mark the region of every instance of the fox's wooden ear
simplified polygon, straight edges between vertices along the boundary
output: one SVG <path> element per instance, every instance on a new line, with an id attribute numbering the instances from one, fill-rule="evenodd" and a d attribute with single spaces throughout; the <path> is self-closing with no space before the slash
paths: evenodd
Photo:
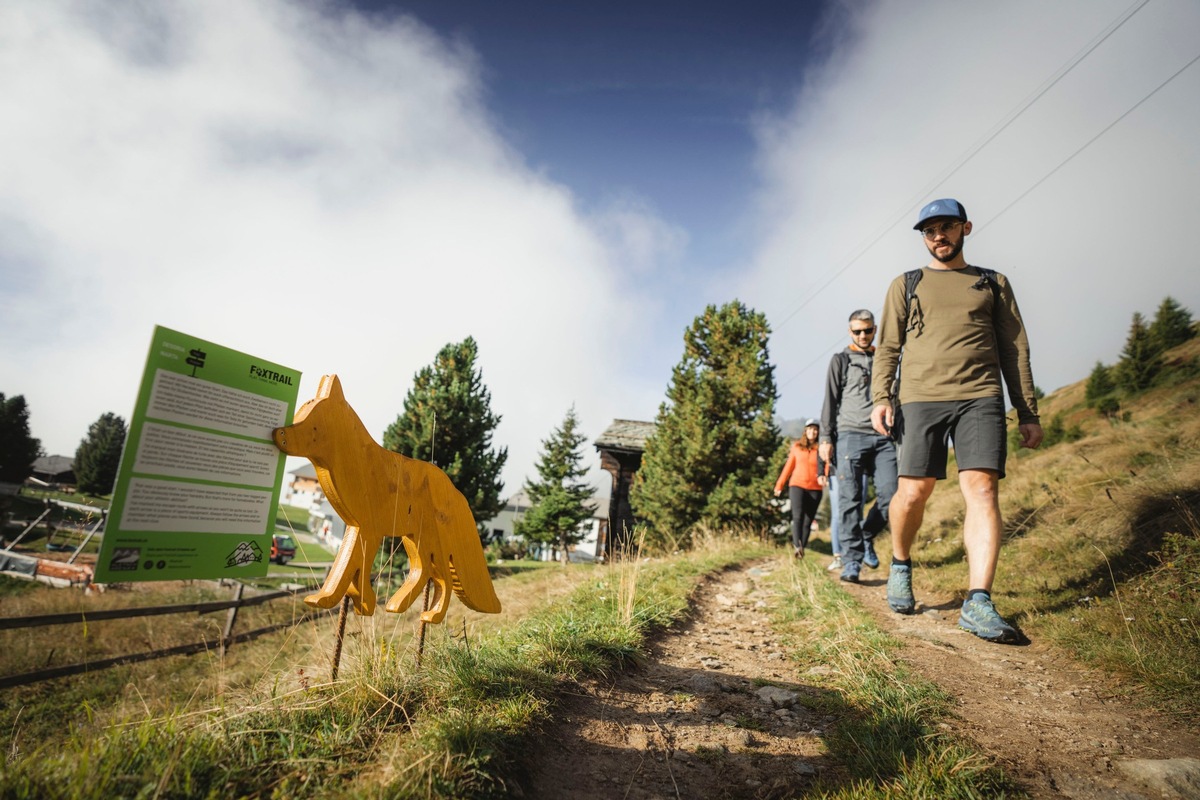
<path id="1" fill-rule="evenodd" d="M 318 389 L 317 396 L 323 398 L 332 397 L 344 399 L 344 396 L 338 375 L 326 375 L 321 378 Z"/>

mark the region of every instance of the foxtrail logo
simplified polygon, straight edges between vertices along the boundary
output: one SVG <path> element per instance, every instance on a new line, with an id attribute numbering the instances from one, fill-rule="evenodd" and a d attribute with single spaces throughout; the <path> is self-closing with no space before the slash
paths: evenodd
<path id="1" fill-rule="evenodd" d="M 260 380 L 268 381 L 288 386 L 293 386 L 293 381 L 292 376 L 287 374 L 283 374 L 251 364 L 249 368 L 249 373 L 250 377 Z"/>
<path id="2" fill-rule="evenodd" d="M 226 567 L 235 567 L 244 566 L 248 564 L 261 562 L 263 554 L 262 550 L 254 540 L 247 542 L 242 542 L 227 558 Z"/>

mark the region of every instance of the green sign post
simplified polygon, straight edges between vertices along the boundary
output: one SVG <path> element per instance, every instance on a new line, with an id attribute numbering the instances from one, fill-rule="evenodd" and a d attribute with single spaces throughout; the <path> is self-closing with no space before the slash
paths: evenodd
<path id="1" fill-rule="evenodd" d="M 272 429 L 288 424 L 295 412 L 300 372 L 172 330 L 156 327 L 121 461 L 95 575 L 97 583 L 161 580 L 260 577 L 266 575 L 286 456 L 271 442 Z"/>

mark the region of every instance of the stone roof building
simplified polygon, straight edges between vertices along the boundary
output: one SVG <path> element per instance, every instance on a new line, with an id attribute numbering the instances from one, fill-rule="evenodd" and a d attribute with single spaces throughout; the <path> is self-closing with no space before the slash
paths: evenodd
<path id="1" fill-rule="evenodd" d="M 611 558 L 614 552 L 619 552 L 627 546 L 635 524 L 635 519 L 629 501 L 629 492 L 634 475 L 639 468 L 646 441 L 656 428 L 656 423 L 650 422 L 617 419 L 594 442 L 601 458 L 601 467 L 611 473 L 613 482 L 609 500 L 607 535 L 603 546 L 606 557 Z"/>

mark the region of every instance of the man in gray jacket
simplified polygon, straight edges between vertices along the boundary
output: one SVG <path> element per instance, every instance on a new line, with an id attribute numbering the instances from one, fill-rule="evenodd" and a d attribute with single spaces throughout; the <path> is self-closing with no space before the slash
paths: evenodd
<path id="1" fill-rule="evenodd" d="M 831 359 L 827 375 L 825 397 L 821 418 L 820 457 L 829 464 L 835 451 L 840 515 L 839 534 L 842 563 L 841 581 L 858 582 L 862 566 L 878 567 L 879 561 L 873 546 L 874 537 L 888 524 L 888 509 L 897 486 L 897 463 L 893 440 L 876 432 L 872 425 L 871 375 L 876 327 L 873 313 L 859 308 L 849 318 L 850 345 Z M 874 479 L 876 500 L 864 522 L 863 511 L 866 476 Z"/>

